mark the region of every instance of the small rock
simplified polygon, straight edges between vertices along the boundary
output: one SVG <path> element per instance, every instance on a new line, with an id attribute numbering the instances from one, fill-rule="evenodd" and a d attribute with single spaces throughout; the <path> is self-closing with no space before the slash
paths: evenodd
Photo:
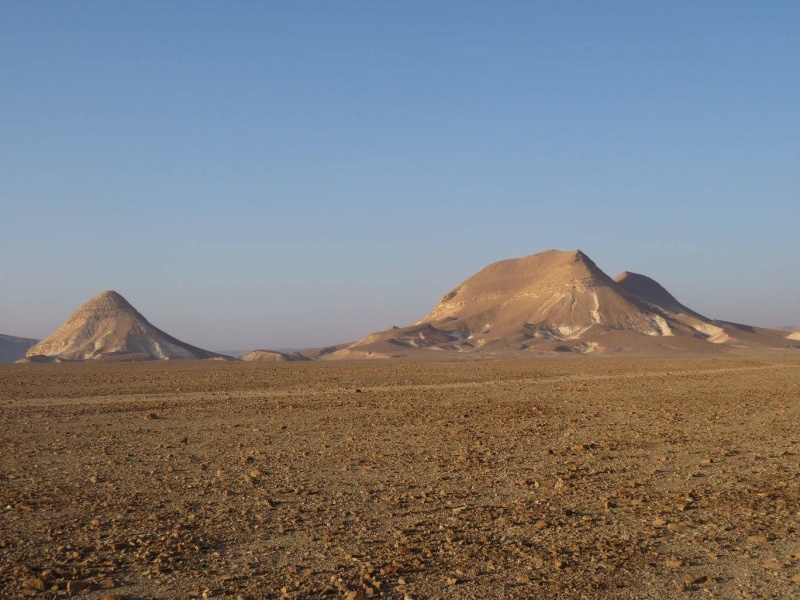
<path id="1" fill-rule="evenodd" d="M 67 592 L 71 595 L 85 590 L 89 588 L 89 584 L 84 582 L 75 580 L 72 580 L 67 583 Z"/>
<path id="2" fill-rule="evenodd" d="M 764 535 L 752 535 L 747 537 L 747 541 L 751 543 L 758 544 L 764 544 L 768 543 L 768 538 Z"/>
<path id="3" fill-rule="evenodd" d="M 678 568 L 682 566 L 683 566 L 683 562 L 679 559 L 675 558 L 670 558 L 666 560 L 667 567 L 668 566 L 674 568 Z"/>
<path id="4" fill-rule="evenodd" d="M 798 573 L 791 577 L 791 581 L 795 583 L 800 583 L 800 573 Z"/>
<path id="5" fill-rule="evenodd" d="M 24 579 L 22 583 L 23 587 L 35 590 L 44 591 L 45 589 L 45 582 L 40 578 L 31 577 Z"/>
<path id="6" fill-rule="evenodd" d="M 776 561 L 768 561 L 763 564 L 764 569 L 775 571 L 782 570 L 783 566 L 780 562 Z"/>
<path id="7" fill-rule="evenodd" d="M 458 579 L 454 577 L 450 578 L 446 578 L 445 581 L 446 584 L 451 586 L 455 585 L 459 583 Z"/>

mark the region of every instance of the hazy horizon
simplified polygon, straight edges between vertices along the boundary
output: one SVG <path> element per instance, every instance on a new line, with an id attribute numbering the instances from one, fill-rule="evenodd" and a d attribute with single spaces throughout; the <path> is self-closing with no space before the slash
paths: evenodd
<path id="1" fill-rule="evenodd" d="M 238 6 L 176 2 L 161 6 L 82 2 L 66 4 L 7 3 L 0 8 L 0 61 L 4 74 L 0 99 L 0 221 L 2 228 L 0 334 L 46 338 L 88 299 L 109 288 L 118 291 L 154 325 L 185 342 L 212 350 L 319 346 L 355 340 L 372 331 L 410 324 L 428 313 L 447 291 L 489 263 L 552 249 L 582 249 L 612 278 L 626 269 L 653 277 L 690 308 L 713 318 L 767 327 L 800 324 L 800 149 L 800 81 L 791 76 L 799 49 L 800 4 L 788 2 L 674 3 L 667 5 L 615 2 L 584 5 L 517 3 L 269 3 Z"/>

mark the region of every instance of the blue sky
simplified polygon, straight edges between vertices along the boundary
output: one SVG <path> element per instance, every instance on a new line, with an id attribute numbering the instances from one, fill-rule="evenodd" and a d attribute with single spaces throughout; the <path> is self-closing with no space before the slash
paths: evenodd
<path id="1" fill-rule="evenodd" d="M 714 317 L 768 326 L 800 323 L 800 35 L 800 2 L 169 2 L 17 2 L 0 2 L 0 333 L 34 337 L 49 335 L 78 305 L 104 289 L 117 289 L 155 324 L 183 340 L 212 349 L 315 346 L 358 338 L 370 331 L 416 321 L 454 285 L 490 262 L 553 248 L 581 248 L 611 276 L 628 269 L 653 276 L 691 308 Z"/>

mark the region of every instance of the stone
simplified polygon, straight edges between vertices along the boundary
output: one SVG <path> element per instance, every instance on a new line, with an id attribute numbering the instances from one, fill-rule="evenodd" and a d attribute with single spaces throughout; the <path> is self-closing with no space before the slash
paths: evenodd
<path id="1" fill-rule="evenodd" d="M 670 558 L 666 560 L 667 567 L 668 566 L 674 568 L 678 568 L 682 566 L 683 566 L 683 562 L 679 559 L 675 558 Z"/>
<path id="2" fill-rule="evenodd" d="M 22 585 L 26 588 L 34 590 L 45 591 L 45 583 L 43 579 L 34 577 L 30 577 L 23 580 Z"/>

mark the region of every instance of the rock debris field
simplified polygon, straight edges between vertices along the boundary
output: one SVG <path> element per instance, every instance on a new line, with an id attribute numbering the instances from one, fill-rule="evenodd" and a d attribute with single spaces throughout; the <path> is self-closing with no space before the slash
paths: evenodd
<path id="1" fill-rule="evenodd" d="M 213 361 L 0 366 L 0 598 L 415 598 L 787 598 L 800 596 L 800 359 L 754 356 L 706 359 L 566 359 L 466 362 L 353 362 L 250 364 Z"/>

